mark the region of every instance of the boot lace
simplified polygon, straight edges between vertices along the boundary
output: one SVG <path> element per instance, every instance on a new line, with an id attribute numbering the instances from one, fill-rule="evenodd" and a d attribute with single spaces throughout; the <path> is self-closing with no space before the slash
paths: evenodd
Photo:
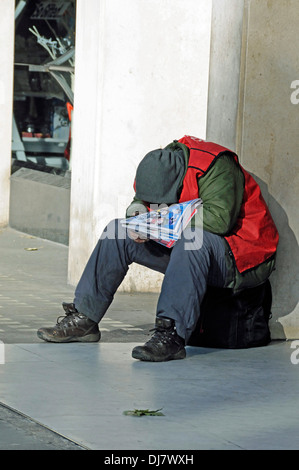
<path id="1" fill-rule="evenodd" d="M 57 319 L 57 326 L 62 327 L 60 328 L 67 327 L 77 327 L 78 325 L 78 320 L 86 318 L 84 315 L 78 312 L 74 313 L 66 313 L 66 315 L 64 316 L 59 316 Z"/>
<path id="2" fill-rule="evenodd" d="M 152 337 L 147 341 L 147 345 L 156 345 L 157 343 L 164 344 L 176 343 L 176 344 L 180 345 L 180 339 L 174 329 L 167 329 L 156 327 L 152 329 L 151 328 L 150 332 L 153 332 Z"/>

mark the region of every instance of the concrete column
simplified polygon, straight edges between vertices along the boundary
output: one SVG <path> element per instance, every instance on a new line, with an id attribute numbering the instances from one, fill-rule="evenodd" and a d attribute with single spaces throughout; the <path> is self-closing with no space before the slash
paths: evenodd
<path id="1" fill-rule="evenodd" d="M 298 219 L 298 153 L 299 141 L 298 132 L 299 60 L 297 52 L 297 34 L 299 18 L 298 2 L 294 0 L 265 1 L 261 0 L 245 0 L 244 5 L 244 14 L 242 19 L 243 2 L 234 0 L 213 0 L 212 48 L 209 99 L 209 114 L 207 136 L 236 150 L 244 167 L 251 172 L 261 186 L 264 195 L 280 233 L 280 241 L 277 259 L 277 267 L 271 278 L 273 293 L 273 317 L 271 323 L 271 332 L 274 339 L 299 338 L 299 320 L 298 297 L 299 288 L 298 271 L 299 252 L 298 245 L 299 224 Z M 236 14 L 236 23 L 230 20 Z M 239 11 L 235 10 L 238 3 Z"/>
<path id="2" fill-rule="evenodd" d="M 244 0 L 213 0 L 211 36 L 211 48 L 209 82 L 209 88 L 207 118 L 207 140 L 214 141 L 231 149 L 236 151 L 238 126 L 239 93 L 242 70 L 242 40 L 243 30 Z"/>
<path id="3" fill-rule="evenodd" d="M 8 225 L 9 216 L 9 201 L 11 162 L 11 142 L 12 120 L 13 98 L 13 74 L 14 52 L 14 8 L 15 4 L 14 0 L 2 0 L 0 3 L 0 144 L 1 148 L 0 169 L 0 226 Z"/>
<path id="4" fill-rule="evenodd" d="M 126 208 L 133 198 L 133 182 L 138 163 L 148 151 L 164 146 L 188 133 L 205 138 L 210 39 L 211 1 L 203 0 L 122 0 L 77 0 L 76 45 L 76 65 L 74 113 L 72 131 L 73 140 L 72 153 L 72 180 L 69 255 L 69 282 L 76 284 L 89 255 L 104 227 L 111 218 L 124 216 Z M 134 266 L 120 289 L 127 290 L 158 290 L 162 278 L 151 271 Z"/>

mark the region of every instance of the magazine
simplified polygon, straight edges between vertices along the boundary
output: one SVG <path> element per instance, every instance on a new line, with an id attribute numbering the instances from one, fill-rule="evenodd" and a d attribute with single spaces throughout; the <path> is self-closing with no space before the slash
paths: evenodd
<path id="1" fill-rule="evenodd" d="M 185 202 L 178 203 L 168 206 L 164 206 L 155 211 L 151 211 L 122 220 L 121 224 L 125 227 L 139 234 L 141 238 L 147 238 L 155 241 L 167 247 L 171 248 L 180 237 L 182 232 L 195 214 L 202 203 L 201 199 L 196 199 Z"/>

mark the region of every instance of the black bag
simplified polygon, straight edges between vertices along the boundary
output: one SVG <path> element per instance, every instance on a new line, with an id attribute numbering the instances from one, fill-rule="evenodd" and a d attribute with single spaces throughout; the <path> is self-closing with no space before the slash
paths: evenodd
<path id="1" fill-rule="evenodd" d="M 231 289 L 208 287 L 207 291 L 201 305 L 201 314 L 195 329 L 192 334 L 187 345 L 218 348 L 247 348 L 267 345 L 271 340 L 269 325 L 269 319 L 271 316 L 272 294 L 270 283 L 268 279 L 265 283 L 257 287 L 244 290 L 235 295 Z"/>

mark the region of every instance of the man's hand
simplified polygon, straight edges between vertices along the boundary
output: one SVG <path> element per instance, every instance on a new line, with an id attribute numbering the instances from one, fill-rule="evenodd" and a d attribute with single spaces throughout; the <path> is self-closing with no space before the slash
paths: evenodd
<path id="1" fill-rule="evenodd" d="M 137 233 L 130 229 L 128 229 L 128 233 L 129 237 L 135 241 L 137 243 L 143 243 L 147 241 L 149 239 L 142 235 Z M 132 215 L 134 216 L 138 216 L 139 215 L 139 211 L 134 211 L 136 212 Z"/>
<path id="2" fill-rule="evenodd" d="M 132 230 L 129 229 L 128 232 L 129 237 L 137 243 L 143 243 L 148 241 L 148 238 L 145 237 L 137 233 Z"/>

